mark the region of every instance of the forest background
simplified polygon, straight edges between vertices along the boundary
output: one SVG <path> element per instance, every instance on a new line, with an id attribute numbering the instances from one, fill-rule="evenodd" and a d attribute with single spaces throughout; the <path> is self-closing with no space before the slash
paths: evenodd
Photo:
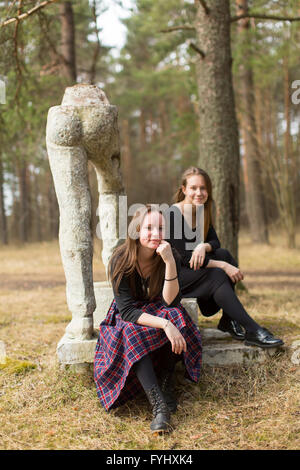
<path id="1" fill-rule="evenodd" d="M 99 20 L 111 3 L 124 7 L 121 1 L 109 0 L 63 2 L 55 1 L 37 2 L 23 1 L 0 1 L 0 73 L 6 86 L 6 102 L 0 105 L 0 239 L 3 244 L 50 240 L 58 237 L 59 212 L 45 145 L 45 132 L 48 108 L 60 104 L 66 86 L 81 83 L 97 84 L 104 90 L 110 102 L 118 107 L 121 144 L 122 171 L 129 205 L 136 202 L 171 203 L 172 197 L 180 182 L 180 175 L 190 165 L 199 166 L 210 172 L 216 192 L 217 206 L 231 204 L 219 218 L 226 218 L 230 209 L 234 214 L 230 227 L 219 228 L 222 243 L 234 252 L 236 247 L 228 233 L 234 231 L 233 237 L 236 241 L 240 226 L 248 229 L 254 242 L 268 243 L 270 230 L 283 229 L 285 246 L 295 249 L 300 207 L 300 132 L 300 68 L 299 53 L 300 31 L 300 10 L 298 1 L 262 0 L 212 1 L 184 0 L 135 0 L 126 11 L 127 18 L 122 20 L 127 30 L 125 43 L 117 55 L 112 47 L 102 44 Z M 229 105 L 232 116 L 225 110 L 218 113 L 219 127 L 237 117 L 239 149 L 233 146 L 226 150 L 226 144 L 233 136 L 219 134 L 220 140 L 224 142 L 224 158 L 218 156 L 215 149 L 208 150 L 212 125 L 205 115 L 205 97 L 215 85 L 221 101 L 231 77 L 222 76 L 221 66 L 214 76 L 220 75 L 213 84 L 201 66 L 209 58 L 204 56 L 211 46 L 216 61 L 221 60 L 224 48 L 229 47 L 234 95 Z M 227 20 L 230 30 L 230 44 L 211 40 L 202 24 L 209 9 L 220 9 L 219 30 Z M 97 224 L 98 193 L 95 173 L 91 164 L 89 174 L 93 205 L 93 233 Z M 231 194 L 224 194 L 227 187 L 233 189 Z M 231 186 L 230 175 L 235 175 L 235 181 Z M 212 138 L 218 137 L 218 128 Z"/>

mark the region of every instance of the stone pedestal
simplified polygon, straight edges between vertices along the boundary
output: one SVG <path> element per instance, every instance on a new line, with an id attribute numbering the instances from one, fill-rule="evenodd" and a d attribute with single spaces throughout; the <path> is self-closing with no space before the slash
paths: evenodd
<path id="1" fill-rule="evenodd" d="M 98 333 L 100 324 L 105 318 L 109 308 L 112 302 L 114 297 L 113 292 L 111 285 L 106 281 L 101 282 L 94 282 L 94 291 L 96 303 L 96 308 L 93 315 L 94 319 L 94 328 Z"/>
<path id="2" fill-rule="evenodd" d="M 197 303 L 196 298 L 185 298 L 181 300 L 182 307 L 183 306 L 184 307 L 192 319 L 194 323 L 195 323 L 197 327 L 199 323 L 198 319 L 199 313 L 199 308 Z"/>

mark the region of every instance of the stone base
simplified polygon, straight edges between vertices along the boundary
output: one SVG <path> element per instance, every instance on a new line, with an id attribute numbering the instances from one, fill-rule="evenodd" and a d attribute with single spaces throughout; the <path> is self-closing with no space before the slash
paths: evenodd
<path id="1" fill-rule="evenodd" d="M 97 338 L 95 337 L 89 340 L 74 340 L 70 339 L 67 335 L 64 335 L 59 342 L 57 346 L 57 354 L 58 358 L 61 368 L 71 365 L 78 369 L 83 368 L 91 363 L 93 363 Z"/>
<path id="2" fill-rule="evenodd" d="M 264 349 L 253 346 L 247 346 L 241 341 L 233 340 L 228 333 L 224 333 L 216 329 L 204 328 L 201 332 L 203 343 L 203 365 L 216 366 L 250 365 L 256 363 L 263 363 L 276 354 L 281 348 L 274 348 Z M 58 360 L 61 368 L 70 367 L 73 371 L 78 373 L 90 370 L 93 363 L 97 338 L 97 336 L 90 340 L 71 340 L 65 334 L 58 344 L 57 349 Z"/>
<path id="3" fill-rule="evenodd" d="M 264 349 L 254 346 L 246 346 L 243 341 L 233 340 L 229 334 L 230 333 L 224 333 L 216 329 L 211 329 L 207 328 L 207 329 L 200 330 L 203 341 L 203 365 L 216 366 L 250 365 L 256 363 L 260 364 L 266 362 L 268 359 L 276 354 L 280 348 L 272 348 Z"/>
<path id="4" fill-rule="evenodd" d="M 5 364 L 6 360 L 6 356 L 5 343 L 2 341 L 0 341 L 0 364 Z"/>

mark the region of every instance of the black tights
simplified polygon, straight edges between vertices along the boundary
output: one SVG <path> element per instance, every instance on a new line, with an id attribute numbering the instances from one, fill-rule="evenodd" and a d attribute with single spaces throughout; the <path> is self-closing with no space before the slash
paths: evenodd
<path id="1" fill-rule="evenodd" d="M 148 354 L 135 364 L 134 364 L 133 368 L 144 390 L 148 390 L 151 389 L 153 385 L 158 385 L 157 377 L 154 370 L 152 361 L 150 355 Z M 181 355 L 178 355 L 172 352 L 171 342 L 169 342 L 160 349 L 160 365 L 162 369 L 172 373 L 175 368 L 176 362 L 181 359 Z"/>
<path id="2" fill-rule="evenodd" d="M 260 325 L 255 322 L 248 314 L 239 300 L 234 291 L 229 281 L 230 280 L 226 281 L 218 287 L 213 295 L 214 300 L 219 307 L 223 309 L 223 317 L 225 316 L 235 320 L 243 326 L 247 332 L 256 332 Z"/>

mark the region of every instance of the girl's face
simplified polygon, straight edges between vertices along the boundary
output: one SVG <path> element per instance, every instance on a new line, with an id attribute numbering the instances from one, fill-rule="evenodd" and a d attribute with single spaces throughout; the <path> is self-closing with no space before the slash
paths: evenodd
<path id="1" fill-rule="evenodd" d="M 151 212 L 147 213 L 142 223 L 140 231 L 140 237 L 139 239 L 142 246 L 155 250 L 159 246 L 161 241 L 164 237 L 165 229 L 165 224 L 164 217 L 160 213 L 156 211 Z"/>
<path id="2" fill-rule="evenodd" d="M 196 205 L 204 204 L 208 198 L 208 192 L 206 186 L 204 177 L 201 175 L 192 175 L 187 178 L 187 182 L 186 187 L 182 186 L 182 190 L 185 195 L 185 203 Z"/>

